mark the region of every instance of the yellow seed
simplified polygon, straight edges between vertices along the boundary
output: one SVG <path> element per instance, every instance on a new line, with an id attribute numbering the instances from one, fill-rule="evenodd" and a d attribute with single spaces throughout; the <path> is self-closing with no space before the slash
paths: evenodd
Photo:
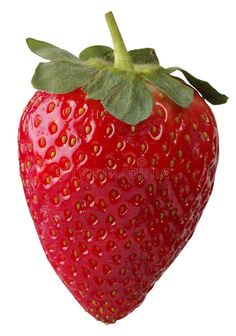
<path id="1" fill-rule="evenodd" d="M 145 152 L 144 151 L 146 150 L 146 146 L 143 142 L 141 145 L 141 151 Z"/>
<path id="2" fill-rule="evenodd" d="M 162 149 L 165 153 L 167 149 L 167 145 L 165 144 L 162 145 Z"/>
<path id="3" fill-rule="evenodd" d="M 77 210 L 80 210 L 81 206 L 80 202 L 77 202 L 76 205 Z"/>
<path id="4" fill-rule="evenodd" d="M 50 154 L 50 157 L 53 158 L 56 156 L 56 152 L 54 151 L 53 150 Z"/>
<path id="5" fill-rule="evenodd" d="M 48 111 L 51 112 L 54 110 L 55 106 L 55 104 L 54 103 L 50 103 L 48 107 Z"/>
<path id="6" fill-rule="evenodd" d="M 36 107 L 39 106 L 40 102 L 40 100 L 38 98 L 34 103 L 35 108 Z"/>
<path id="7" fill-rule="evenodd" d="M 42 165 L 42 160 L 40 159 L 37 160 L 37 165 L 41 167 Z"/>
<path id="8" fill-rule="evenodd" d="M 93 201 L 93 197 L 90 195 L 88 195 L 87 198 L 90 203 Z"/>
<path id="9" fill-rule="evenodd" d="M 160 212 L 160 219 L 163 219 L 164 217 L 164 212 Z"/>
<path id="10" fill-rule="evenodd" d="M 108 166 L 111 167 L 113 166 L 113 160 L 112 159 L 108 159 Z"/>
<path id="11" fill-rule="evenodd" d="M 56 232 L 53 228 L 50 232 L 51 236 L 56 237 Z"/>
<path id="12" fill-rule="evenodd" d="M 161 117 L 162 116 L 162 112 L 159 108 L 157 111 L 157 114 Z"/>
<path id="13" fill-rule="evenodd" d="M 84 155 L 85 154 L 81 153 L 79 155 L 79 161 L 83 161 L 84 159 Z"/>
<path id="14" fill-rule="evenodd" d="M 170 208 L 172 204 L 171 201 L 168 201 L 167 203 L 167 207 Z"/>
<path id="15" fill-rule="evenodd" d="M 186 142 L 190 142 L 190 137 L 187 133 L 185 136 L 184 134 L 184 139 Z"/>
<path id="16" fill-rule="evenodd" d="M 85 129 L 86 134 L 89 134 L 91 131 L 91 126 L 86 126 Z"/>
<path id="17" fill-rule="evenodd" d="M 88 172 L 86 176 L 88 180 L 91 180 L 92 178 L 92 172 Z"/>
<path id="18" fill-rule="evenodd" d="M 126 160 L 127 164 L 129 164 L 133 163 L 133 157 L 132 156 L 128 156 Z"/>
<path id="19" fill-rule="evenodd" d="M 174 119 L 176 124 L 178 124 L 180 120 L 178 116 L 177 115 Z"/>
<path id="20" fill-rule="evenodd" d="M 65 247 L 68 245 L 68 241 L 67 240 L 63 240 L 62 245 L 63 243 L 64 248 Z"/>
<path id="21" fill-rule="evenodd" d="M 196 156 L 199 156 L 200 155 L 200 151 L 199 148 L 196 148 L 194 152 Z"/>
<path id="22" fill-rule="evenodd" d="M 32 167 L 32 163 L 29 161 L 27 161 L 26 166 L 27 164 L 27 168 L 31 168 Z"/>
<path id="23" fill-rule="evenodd" d="M 57 223 L 59 222 L 59 216 L 55 215 L 53 218 L 56 224 Z"/>
<path id="24" fill-rule="evenodd" d="M 169 134 L 171 139 L 173 140 L 174 138 L 174 132 L 172 130 Z"/>
<path id="25" fill-rule="evenodd" d="M 106 114 L 104 110 L 103 110 L 100 115 L 101 115 L 101 117 L 102 119 L 105 115 Z"/>
<path id="26" fill-rule="evenodd" d="M 133 132 L 134 133 L 136 129 L 136 126 L 132 125 L 131 128 L 131 132 Z"/>
<path id="27" fill-rule="evenodd" d="M 190 163 L 186 163 L 185 167 L 187 171 L 188 169 L 189 171 L 190 165 Z"/>
<path id="28" fill-rule="evenodd" d="M 149 193 L 152 193 L 153 191 L 153 186 L 151 185 L 149 185 L 148 188 Z"/>
<path id="29" fill-rule="evenodd" d="M 182 158 L 183 154 L 182 150 L 179 150 L 178 153 L 178 157 L 181 158 Z"/>
<path id="30" fill-rule="evenodd" d="M 104 308 L 102 307 L 100 307 L 99 310 L 101 314 L 104 313 Z"/>
<path id="31" fill-rule="evenodd" d="M 208 139 L 209 137 L 208 133 L 204 131 L 202 134 L 203 134 L 204 139 Z"/>
<path id="32" fill-rule="evenodd" d="M 105 175 L 102 171 L 99 175 L 99 177 L 100 181 L 104 181 L 105 177 Z"/>
<path id="33" fill-rule="evenodd" d="M 70 141 L 70 145 L 73 146 L 74 146 L 76 142 L 76 138 L 74 137 L 72 137 Z"/>
<path id="34" fill-rule="evenodd" d="M 49 175 L 46 179 L 46 183 L 49 184 L 51 181 L 51 177 Z"/>
<path id="35" fill-rule="evenodd" d="M 151 165 L 154 166 L 155 165 L 157 161 L 156 158 L 152 158 L 151 161 Z"/>
<path id="36" fill-rule="evenodd" d="M 109 135 L 111 134 L 112 130 L 112 129 L 109 125 L 106 130 L 106 134 Z"/>
<path id="37" fill-rule="evenodd" d="M 62 192 L 64 195 L 68 195 L 68 192 L 69 194 L 68 188 L 63 188 Z"/>
<path id="38" fill-rule="evenodd" d="M 130 241 L 128 241 L 125 246 L 127 247 L 125 248 L 130 248 L 132 246 L 132 242 Z"/>
<path id="39" fill-rule="evenodd" d="M 96 155 L 99 151 L 99 146 L 98 145 L 94 145 L 93 150 Z"/>
<path id="40" fill-rule="evenodd" d="M 89 231 L 87 231 L 86 234 L 86 236 L 88 239 L 92 237 L 92 233 Z"/>
<path id="41" fill-rule="evenodd" d="M 122 147 L 122 142 L 118 142 L 117 145 L 117 149 L 121 149 Z"/>
<path id="42" fill-rule="evenodd" d="M 34 204 L 38 204 L 39 199 L 37 195 L 34 195 L 33 198 L 33 202 Z"/>
<path id="43" fill-rule="evenodd" d="M 79 183 L 77 179 L 75 179 L 73 183 L 76 189 L 79 185 Z"/>
<path id="44" fill-rule="evenodd" d="M 126 269 L 127 268 L 123 267 L 120 269 L 120 274 L 123 275 L 126 273 Z"/>
<path id="45" fill-rule="evenodd" d="M 115 218 L 111 215 L 108 216 L 108 220 L 111 224 L 112 223 L 114 219 Z"/>
<path id="46" fill-rule="evenodd" d="M 70 161 L 68 160 L 67 159 L 64 163 L 65 169 L 67 169 L 67 171 L 70 167 Z M 60 174 L 59 172 L 58 177 Z M 59 171 L 59 170 L 58 169 L 58 171 Z"/>
<path id="47" fill-rule="evenodd" d="M 44 139 L 43 137 L 39 139 L 39 146 L 41 147 L 45 147 L 46 146 L 46 142 L 45 137 Z"/>
<path id="48" fill-rule="evenodd" d="M 78 112 L 80 116 L 81 115 L 84 113 L 84 110 L 85 112 L 84 108 L 80 108 Z"/>
<path id="49" fill-rule="evenodd" d="M 174 160 L 170 160 L 170 167 L 173 168 L 174 164 Z"/>
<path id="50" fill-rule="evenodd" d="M 65 135 L 63 135 L 61 139 L 62 143 L 65 144 L 67 140 L 67 136 Z"/>
<path id="51" fill-rule="evenodd" d="M 74 250 L 73 253 L 75 258 L 77 258 L 79 255 L 77 250 Z"/>
<path id="52" fill-rule="evenodd" d="M 51 127 L 52 133 L 55 133 L 57 131 L 57 127 L 58 126 L 54 125 Z"/>
<path id="53" fill-rule="evenodd" d="M 157 130 L 157 127 L 156 126 L 152 126 L 150 130 L 152 134 L 155 134 Z"/>
<path id="54" fill-rule="evenodd" d="M 119 234 L 122 235 L 126 234 L 125 233 L 124 229 L 122 228 L 119 229 Z"/>
<path id="55" fill-rule="evenodd" d="M 69 108 L 68 106 L 65 110 L 65 115 L 68 116 L 70 114 L 71 110 L 70 106 Z"/>
<path id="56" fill-rule="evenodd" d="M 196 123 L 193 123 L 192 126 L 192 127 L 195 131 L 198 127 Z"/>

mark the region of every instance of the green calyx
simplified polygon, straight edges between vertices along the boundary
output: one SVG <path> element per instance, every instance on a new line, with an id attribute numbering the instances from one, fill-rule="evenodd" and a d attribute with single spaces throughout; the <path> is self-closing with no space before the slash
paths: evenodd
<path id="1" fill-rule="evenodd" d="M 115 117 L 128 124 L 135 125 L 149 117 L 152 111 L 153 105 L 153 100 L 150 87 L 160 90 L 177 104 L 183 108 L 187 108 L 192 102 L 194 97 L 194 89 L 179 79 L 170 75 L 175 71 L 181 71 L 190 84 L 198 90 L 206 100 L 213 104 L 225 104 L 228 98 L 213 88 L 208 82 L 200 80 L 181 68 L 177 67 L 165 68 L 161 67 L 154 49 L 149 48 L 127 51 L 118 27 L 114 18 L 113 14 L 110 12 L 106 14 L 106 20 L 113 40 L 114 50 L 110 47 L 97 45 L 89 47 L 83 50 L 78 57 L 66 51 L 48 43 L 29 38 L 26 41 L 31 51 L 50 62 L 39 63 L 32 79 L 32 84 L 36 89 L 53 93 L 63 94 L 74 90 L 80 87 L 87 93 L 88 98 L 100 100 L 106 109 Z"/>

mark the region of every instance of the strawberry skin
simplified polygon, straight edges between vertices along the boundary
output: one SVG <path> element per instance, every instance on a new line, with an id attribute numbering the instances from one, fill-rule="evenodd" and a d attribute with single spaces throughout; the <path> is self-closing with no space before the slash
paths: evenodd
<path id="1" fill-rule="evenodd" d="M 180 252 L 191 237 L 212 191 L 218 158 L 218 134 L 215 120 L 211 110 L 202 97 L 194 90 L 194 99 L 189 107 L 182 108 L 156 89 L 152 93 L 154 103 L 152 114 L 145 120 L 135 126 L 131 126 L 117 119 L 104 109 L 100 101 L 86 98 L 85 92 L 79 88 L 69 93 L 63 94 L 53 94 L 37 91 L 25 109 L 20 123 L 18 136 L 20 169 L 26 199 L 40 240 L 47 257 L 55 271 L 69 290 L 84 308 L 88 312 L 96 318 L 106 323 L 112 323 L 128 314 L 142 302 L 148 292 Z"/>

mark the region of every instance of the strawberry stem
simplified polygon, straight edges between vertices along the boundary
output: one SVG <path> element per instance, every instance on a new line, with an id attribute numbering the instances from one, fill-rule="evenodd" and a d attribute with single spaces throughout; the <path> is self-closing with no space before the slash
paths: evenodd
<path id="1" fill-rule="evenodd" d="M 115 62 L 114 66 L 117 68 L 122 70 L 129 71 L 133 70 L 133 64 L 130 57 L 128 53 L 121 34 L 112 12 L 108 12 L 105 16 L 111 35 L 114 47 L 114 56 Z"/>

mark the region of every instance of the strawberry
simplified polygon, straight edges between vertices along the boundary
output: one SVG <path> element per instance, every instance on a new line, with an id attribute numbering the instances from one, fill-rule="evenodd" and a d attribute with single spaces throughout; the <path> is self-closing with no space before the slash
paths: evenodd
<path id="1" fill-rule="evenodd" d="M 25 108 L 20 122 L 18 139 L 19 147 L 20 172 L 26 198 L 40 241 L 48 259 L 55 271 L 72 294 L 91 315 L 105 323 L 113 323 L 138 307 L 152 287 L 174 260 L 191 237 L 212 191 L 218 159 L 218 133 L 214 116 L 205 99 L 214 104 L 226 103 L 227 97 L 219 93 L 207 82 L 199 80 L 180 68 L 162 68 L 153 49 L 127 51 L 111 11 L 105 16 L 113 39 L 114 49 L 103 46 L 93 46 L 82 51 L 79 58 L 66 51 L 44 42 L 28 38 L 27 43 L 31 50 L 50 61 L 38 65 L 32 80 L 33 85 L 38 90 Z M 181 71 L 192 86 L 170 74 L 177 70 Z"/>

